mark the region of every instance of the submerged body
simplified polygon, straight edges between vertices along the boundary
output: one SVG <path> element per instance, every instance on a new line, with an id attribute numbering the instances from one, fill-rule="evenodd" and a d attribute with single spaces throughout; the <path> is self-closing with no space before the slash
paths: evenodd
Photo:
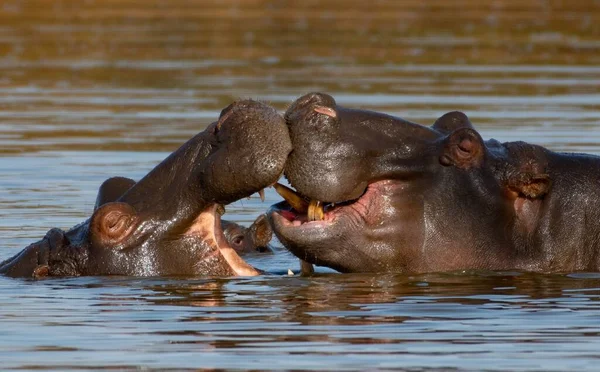
<path id="1" fill-rule="evenodd" d="M 235 102 L 222 111 L 219 120 L 184 144 L 138 182 L 126 188 L 128 181 L 123 178 L 114 182 L 114 187 L 101 187 L 94 212 L 89 219 L 65 232 L 59 229 L 51 229 L 43 239 L 26 247 L 23 251 L 0 264 L 0 274 L 19 277 L 98 275 L 123 275 L 146 276 L 169 275 L 207 275 L 214 276 L 255 275 L 260 272 L 243 261 L 227 241 L 222 231 L 219 210 L 221 206 L 260 191 L 280 178 L 291 144 L 283 119 L 273 108 L 258 102 L 247 100 Z"/>
<path id="2" fill-rule="evenodd" d="M 292 198 L 311 205 L 318 205 L 317 211 L 300 211 L 292 206 L 298 201 L 284 202 L 273 207 L 269 215 L 275 233 L 284 246 L 301 259 L 345 272 L 426 272 L 476 269 L 499 270 L 513 269 L 540 272 L 600 271 L 600 158 L 595 156 L 552 152 L 542 147 L 521 142 L 501 143 L 494 140 L 484 141 L 463 113 L 453 111 L 441 117 L 430 128 L 380 113 L 340 107 L 330 95 L 315 93 L 302 97 L 292 104 L 285 115 L 294 149 L 286 164 L 285 175 L 296 191 Z"/>

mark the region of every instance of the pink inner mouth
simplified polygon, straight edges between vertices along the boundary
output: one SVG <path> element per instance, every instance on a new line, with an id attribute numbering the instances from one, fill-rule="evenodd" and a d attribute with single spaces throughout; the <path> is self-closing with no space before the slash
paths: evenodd
<path id="1" fill-rule="evenodd" d="M 308 224 L 322 224 L 333 223 L 335 219 L 335 212 L 331 211 L 325 211 L 323 216 L 323 220 L 313 221 L 308 221 L 308 217 L 307 214 L 300 214 L 293 210 L 291 211 L 285 210 L 281 210 L 277 212 L 284 217 L 285 221 L 287 221 L 286 225 L 296 226 L 300 226 Z"/>
<path id="2" fill-rule="evenodd" d="M 224 235 L 221 225 L 221 220 L 220 216 L 217 212 L 217 204 L 213 204 L 198 215 L 186 232 L 189 235 L 198 235 L 209 244 L 216 249 L 215 254 L 221 254 L 227 263 L 236 274 L 240 276 L 252 276 L 261 274 L 256 269 L 244 261 L 229 244 Z"/>
<path id="3" fill-rule="evenodd" d="M 374 200 L 379 193 L 379 186 L 389 181 L 378 181 L 369 185 L 363 195 L 357 199 L 337 204 L 332 203 L 325 205 L 324 209 L 323 220 L 309 221 L 306 213 L 300 213 L 294 210 L 280 210 L 276 211 L 283 217 L 283 224 L 287 227 L 315 227 L 319 226 L 324 227 L 335 223 L 338 218 L 342 216 L 347 216 L 361 220 L 365 220 L 369 209 Z"/>

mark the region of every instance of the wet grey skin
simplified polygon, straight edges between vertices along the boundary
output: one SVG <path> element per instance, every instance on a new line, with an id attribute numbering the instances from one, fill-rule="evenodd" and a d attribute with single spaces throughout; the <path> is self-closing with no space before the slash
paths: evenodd
<path id="1" fill-rule="evenodd" d="M 441 116 L 430 128 L 382 113 L 341 107 L 328 94 L 312 93 L 299 98 L 285 113 L 293 148 L 285 167 L 285 175 L 301 199 L 323 202 L 324 218 L 312 221 L 285 202 L 273 206 L 268 215 L 275 234 L 285 247 L 300 259 L 344 272 L 388 272 L 411 273 L 464 270 L 515 270 L 541 272 L 600 271 L 600 158 L 592 155 L 552 152 L 540 146 L 519 142 L 501 143 L 495 140 L 484 141 L 463 112 L 451 112 Z"/>
<path id="2" fill-rule="evenodd" d="M 234 222 L 221 219 L 221 226 L 224 236 L 228 243 L 238 254 L 243 255 L 249 253 L 269 253 L 273 252 L 269 244 L 272 238 L 272 231 L 265 214 L 262 214 L 257 217 L 250 227 L 245 227 Z M 135 185 L 136 181 L 130 178 L 122 177 L 112 177 L 103 182 L 99 189 L 94 209 L 95 210 L 104 204 L 116 201 L 129 189 Z"/>
<path id="3" fill-rule="evenodd" d="M 100 189 L 95 210 L 89 219 L 67 231 L 52 228 L 41 241 L 31 244 L 19 253 L 0 264 L 0 274 L 17 277 L 75 276 L 86 275 L 166 276 L 217 276 L 258 275 L 260 271 L 247 264 L 228 243 L 223 233 L 218 212 L 220 207 L 259 191 L 277 181 L 282 173 L 286 159 L 291 149 L 289 134 L 282 117 L 273 108 L 255 101 L 245 100 L 233 103 L 222 111 L 218 120 L 180 147 L 139 181 L 127 187 L 128 181 L 124 177 L 114 181 L 117 186 Z"/>

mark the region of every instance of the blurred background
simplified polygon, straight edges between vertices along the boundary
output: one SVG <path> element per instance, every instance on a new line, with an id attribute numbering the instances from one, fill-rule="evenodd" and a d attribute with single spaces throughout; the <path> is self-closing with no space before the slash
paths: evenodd
<path id="1" fill-rule="evenodd" d="M 496 0 L 368 1 L 344 0 L 320 1 L 214 0 L 196 1 L 88 0 L 4 0 L 0 9 L 0 152 L 7 154 L 50 150 L 171 151 L 214 119 L 220 110 L 238 97 L 262 99 L 282 110 L 297 96 L 316 90 L 334 94 L 339 103 L 389 112 L 423 124 L 429 124 L 449 110 L 464 110 L 485 136 L 504 140 L 523 139 L 559 149 L 597 152 L 600 141 L 597 130 L 600 80 L 600 2 L 591 0 L 561 1 Z"/>

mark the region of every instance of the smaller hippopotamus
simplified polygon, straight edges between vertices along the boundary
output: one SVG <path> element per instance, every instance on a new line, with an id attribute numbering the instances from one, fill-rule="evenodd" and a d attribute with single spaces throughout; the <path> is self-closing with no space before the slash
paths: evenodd
<path id="1" fill-rule="evenodd" d="M 285 247 L 298 257 L 310 263 L 330 267 L 342 272 L 384 272 L 415 273 L 463 270 L 516 270 L 538 272 L 600 271 L 600 157 L 586 154 L 559 153 L 528 143 L 484 140 L 464 113 L 453 111 L 442 116 L 431 126 L 425 126 L 383 113 L 340 106 L 332 96 L 322 93 L 313 93 L 301 97 L 291 105 L 285 114 L 293 149 L 286 163 L 285 174 L 293 190 L 278 186 L 278 190 L 287 201 L 275 205 L 269 214 L 275 234 Z"/>
<path id="2" fill-rule="evenodd" d="M 268 245 L 272 238 L 272 230 L 265 215 L 264 214 L 257 217 L 250 227 L 247 228 L 234 222 L 221 219 L 221 225 L 225 238 L 229 244 L 238 254 L 242 255 L 248 253 L 256 252 L 263 253 L 273 251 Z M 116 177 L 112 177 L 103 182 L 99 189 L 94 209 L 95 210 L 107 203 L 116 201 L 129 189 L 137 182 L 130 178 L 122 177 Z"/>
<path id="3" fill-rule="evenodd" d="M 258 252 L 259 253 L 271 253 L 273 249 L 268 245 L 272 238 L 273 233 L 271 227 L 265 214 L 260 214 L 249 227 L 245 227 L 236 223 L 230 221 L 222 220 L 222 226 L 225 238 L 226 238 L 232 248 L 241 255 Z"/>
<path id="4" fill-rule="evenodd" d="M 67 231 L 52 228 L 43 239 L 30 245 L 19 253 L 0 264 L 0 274 L 15 277 L 75 276 L 88 275 L 163 276 L 167 275 L 210 276 L 258 275 L 260 271 L 245 262 L 229 244 L 223 233 L 219 211 L 225 205 L 263 190 L 278 180 L 282 173 L 291 145 L 287 127 L 281 115 L 269 105 L 250 100 L 241 100 L 233 103 L 223 110 L 218 119 L 175 151 L 139 181 L 127 187 L 131 182 L 121 178 L 119 187 L 101 187 L 95 209 L 90 218 Z"/>

